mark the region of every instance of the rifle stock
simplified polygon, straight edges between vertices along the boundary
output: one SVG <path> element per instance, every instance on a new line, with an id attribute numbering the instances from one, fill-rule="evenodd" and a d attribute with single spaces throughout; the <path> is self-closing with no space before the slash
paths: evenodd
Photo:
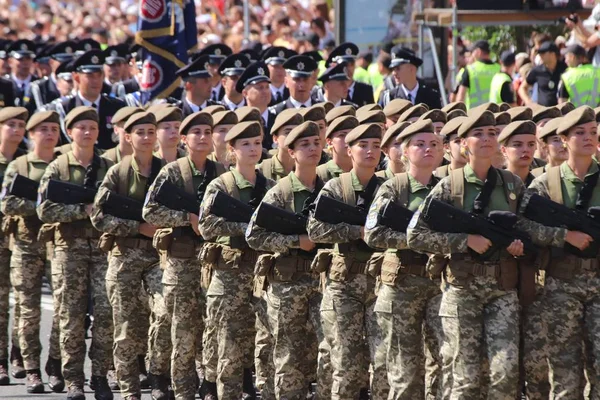
<path id="1" fill-rule="evenodd" d="M 316 219 L 323 222 L 333 224 L 346 223 L 352 225 L 364 226 L 367 216 L 367 211 L 362 208 L 350 205 L 327 196 L 320 195 L 317 200 L 313 216 Z"/>
<path id="2" fill-rule="evenodd" d="M 111 191 L 109 192 L 106 200 L 102 207 L 104 213 L 118 218 L 132 220 L 140 222 L 144 222 L 142 217 L 143 203 L 131 198 L 127 196 L 123 196 Z"/>
<path id="3" fill-rule="evenodd" d="M 64 181 L 50 179 L 46 191 L 45 198 L 53 202 L 70 205 L 77 204 L 92 204 L 97 191 L 95 188 L 89 188 L 82 185 L 79 185 Z"/>
<path id="4" fill-rule="evenodd" d="M 170 209 L 188 212 L 199 216 L 200 208 L 200 203 L 194 195 L 188 193 L 183 189 L 166 180 L 160 184 L 154 199 L 160 204 Z"/>
<path id="5" fill-rule="evenodd" d="M 249 223 L 254 209 L 249 205 L 221 191 L 217 191 L 216 195 L 214 196 L 210 206 L 211 213 L 218 217 L 224 218 L 227 222 L 232 222 Z"/>
<path id="6" fill-rule="evenodd" d="M 33 180 L 21 175 L 17 174 L 12 182 L 7 194 L 26 199 L 32 201 L 37 201 L 37 198 L 39 186 L 39 182 Z"/>
<path id="7" fill-rule="evenodd" d="M 307 234 L 306 226 L 307 222 L 307 217 L 301 214 L 291 212 L 281 208 L 262 202 L 257 209 L 255 221 L 256 225 L 261 227 L 271 232 L 287 235 L 300 235 Z"/>
<path id="8" fill-rule="evenodd" d="M 406 231 L 414 213 L 408 209 L 399 205 L 390 199 L 379 213 L 379 220 L 381 224 L 398 232 L 406 232 Z"/>

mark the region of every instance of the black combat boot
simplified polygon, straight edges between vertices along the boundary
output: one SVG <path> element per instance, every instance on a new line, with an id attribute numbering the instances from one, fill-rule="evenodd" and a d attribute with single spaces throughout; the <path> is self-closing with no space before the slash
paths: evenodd
<path id="1" fill-rule="evenodd" d="M 16 379 L 22 379 L 26 377 L 26 370 L 25 372 L 22 356 L 20 350 L 20 348 L 13 345 L 10 356 L 11 364 L 11 372 L 12 376 Z"/>
<path id="2" fill-rule="evenodd" d="M 44 393 L 44 385 L 41 379 L 41 373 L 40 369 L 26 370 L 26 389 L 28 393 Z"/>
<path id="3" fill-rule="evenodd" d="M 96 400 L 113 400 L 114 396 L 108 384 L 108 380 L 107 380 L 106 376 L 92 376 L 91 383 L 90 387 L 94 387 L 94 395 Z"/>
<path id="4" fill-rule="evenodd" d="M 148 389 L 152 386 L 148 378 L 148 373 L 146 368 L 145 357 L 144 355 L 138 355 L 139 375 L 140 385 L 141 389 Z"/>
<path id="5" fill-rule="evenodd" d="M 218 400 L 217 389 L 217 387 L 216 382 L 210 382 L 205 379 L 206 380 L 203 380 L 202 384 L 199 390 L 200 394 L 200 398 L 204 400 Z"/>
<path id="6" fill-rule="evenodd" d="M 249 368 L 245 368 L 243 376 L 243 400 L 252 400 L 256 399 L 256 390 L 254 385 L 254 381 L 252 371 L 253 370 Z"/>
<path id="7" fill-rule="evenodd" d="M 149 374 L 149 379 L 152 387 L 151 396 L 153 400 L 169 400 L 169 378 L 164 375 L 159 375 Z"/>
<path id="8" fill-rule="evenodd" d="M 64 390 L 65 384 L 61 369 L 61 360 L 55 359 L 49 357 L 45 366 L 45 371 L 48 376 L 48 385 L 53 392 L 59 393 Z"/>
<path id="9" fill-rule="evenodd" d="M 8 359 L 4 359 L 0 360 L 0 386 L 3 386 L 10 385 L 10 378 L 8 372 Z"/>

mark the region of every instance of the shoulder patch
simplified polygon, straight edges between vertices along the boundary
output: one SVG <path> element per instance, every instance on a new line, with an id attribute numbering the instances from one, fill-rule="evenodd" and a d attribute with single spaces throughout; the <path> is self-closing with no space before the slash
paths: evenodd
<path id="1" fill-rule="evenodd" d="M 418 209 L 413 215 L 410 222 L 408 226 L 409 229 L 413 229 L 416 225 L 420 215 L 420 209 Z"/>
<path id="2" fill-rule="evenodd" d="M 370 212 L 369 213 L 365 224 L 365 228 L 368 229 L 374 229 L 378 222 L 378 212 L 376 211 L 372 211 Z"/>

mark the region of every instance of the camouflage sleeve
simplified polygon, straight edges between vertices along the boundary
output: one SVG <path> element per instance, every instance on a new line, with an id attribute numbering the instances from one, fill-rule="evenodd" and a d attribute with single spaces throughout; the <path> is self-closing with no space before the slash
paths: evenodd
<path id="1" fill-rule="evenodd" d="M 548 191 L 546 173 L 532 181 L 529 188 L 525 189 L 523 185 L 519 187 L 519 191 L 521 199 L 519 211 L 519 219 L 517 224 L 517 228 L 529 234 L 532 240 L 536 245 L 543 246 L 549 246 L 561 248 L 564 247 L 567 231 L 565 228 L 548 227 L 539 223 L 530 220 L 524 217 L 524 214 L 528 201 L 534 193 L 547 198 L 550 198 Z"/>
<path id="2" fill-rule="evenodd" d="M 365 241 L 370 247 L 382 249 L 407 249 L 406 238 L 406 232 L 398 232 L 381 224 L 379 220 L 379 214 L 382 208 L 386 205 L 388 201 L 397 201 L 398 195 L 391 180 L 388 180 L 380 187 L 371 205 L 365 228 Z"/>
<path id="3" fill-rule="evenodd" d="M 248 225 L 247 223 L 231 222 L 227 221 L 223 218 L 212 215 L 210 205 L 218 190 L 228 194 L 226 187 L 221 178 L 216 178 L 208 184 L 200 210 L 199 229 L 201 234 L 206 240 L 210 240 L 220 236 L 244 236 Z"/>
<path id="4" fill-rule="evenodd" d="M 168 208 L 158 203 L 155 199 L 158 189 L 163 182 L 167 180 L 174 184 L 181 186 L 180 182 L 182 181 L 179 171 L 179 168 L 175 168 L 172 163 L 163 167 L 150 187 L 144 203 L 143 212 L 143 219 L 157 227 L 172 227 L 189 226 L 190 224 L 187 212 Z"/>
<path id="5" fill-rule="evenodd" d="M 286 235 L 270 232 L 255 224 L 256 213 L 255 211 L 246 231 L 246 240 L 250 247 L 259 251 L 263 251 L 283 253 L 287 253 L 289 248 L 299 248 L 299 235 Z M 266 203 L 284 209 L 285 205 L 278 186 L 276 186 L 267 192 L 263 200 Z"/>
<path id="6" fill-rule="evenodd" d="M 423 203 L 415 213 L 407 230 L 407 243 L 409 248 L 416 251 L 428 253 L 439 254 L 466 253 L 468 249 L 467 244 L 467 239 L 468 235 L 465 233 L 442 233 L 431 230 L 424 219 L 422 213 L 423 208 L 429 198 L 440 200 L 451 204 L 450 193 L 450 178 L 446 177 L 439 182 L 433 189 Z"/>
<path id="7" fill-rule="evenodd" d="M 119 181 L 118 170 L 119 166 L 115 165 L 108 170 L 97 192 L 94 203 L 94 210 L 91 216 L 91 222 L 96 229 L 102 232 L 122 237 L 131 237 L 136 236 L 139 232 L 140 222 L 133 220 L 118 218 L 103 212 L 103 205 L 106 201 L 110 191 L 117 193 Z"/>
<path id="8" fill-rule="evenodd" d="M 325 223 L 314 218 L 312 212 L 308 220 L 307 229 L 308 233 L 311 240 L 316 243 L 345 243 L 361 239 L 361 230 L 362 226 L 352 225 L 346 223 L 334 224 Z M 340 178 L 329 180 L 320 192 L 319 196 L 327 196 L 339 201 L 343 201 L 342 188 Z"/>
<path id="9" fill-rule="evenodd" d="M 34 201 L 7 194 L 8 190 L 17 174 L 16 166 L 13 160 L 8 166 L 5 172 L 2 187 L 2 191 L 0 205 L 0 210 L 4 215 L 11 216 L 22 216 L 26 217 L 36 215 L 36 202 Z"/>
<path id="10" fill-rule="evenodd" d="M 47 168 L 40 181 L 38 196 L 38 201 L 37 214 L 41 221 L 45 223 L 67 223 L 87 219 L 88 217 L 85 208 L 85 204 L 75 204 L 71 205 L 55 203 L 42 197 L 45 192 L 50 179 L 59 179 L 60 176 L 56 160 L 55 159 Z"/>

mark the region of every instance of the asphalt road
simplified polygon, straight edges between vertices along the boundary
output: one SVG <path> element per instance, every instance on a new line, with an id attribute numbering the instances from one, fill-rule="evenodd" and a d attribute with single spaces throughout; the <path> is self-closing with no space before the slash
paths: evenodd
<path id="1" fill-rule="evenodd" d="M 21 400 L 19 399 L 35 400 L 66 399 L 66 391 L 62 393 L 53 393 L 46 385 L 46 392 L 43 394 L 29 394 L 26 392 L 25 379 L 18 380 L 11 377 L 11 386 L 0 386 L 0 399 Z M 47 350 L 52 318 L 52 299 L 49 288 L 44 287 L 42 298 L 42 316 L 40 336 L 43 349 L 41 357 L 43 381 L 47 383 L 47 376 L 43 370 L 47 357 Z M 88 378 L 91 372 L 91 364 L 89 358 L 86 357 L 85 371 Z M 85 386 L 86 395 L 86 399 L 94 399 L 94 393 L 89 387 Z M 151 400 L 150 392 L 147 389 L 142 396 L 142 400 Z M 119 393 L 115 393 L 114 399 L 118 400 L 122 399 Z M 12 300 L 11 302 L 11 318 L 12 316 Z M 90 341 L 88 339 L 88 347 Z"/>

